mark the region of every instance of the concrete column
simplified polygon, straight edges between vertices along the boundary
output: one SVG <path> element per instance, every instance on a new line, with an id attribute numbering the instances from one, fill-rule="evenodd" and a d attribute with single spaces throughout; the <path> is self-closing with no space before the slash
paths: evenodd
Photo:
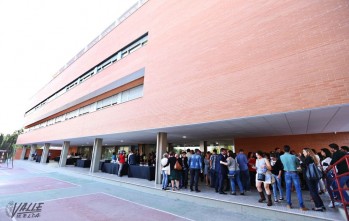
<path id="1" fill-rule="evenodd" d="M 94 142 L 94 146 L 93 147 L 91 163 L 90 170 L 91 173 L 98 172 L 99 170 L 99 163 L 101 158 L 102 144 L 102 139 L 98 138 L 96 138 Z"/>
<path id="2" fill-rule="evenodd" d="M 20 159 L 20 160 L 24 160 L 26 152 L 26 150 L 27 150 L 25 146 L 23 145 L 21 154 Z"/>
<path id="3" fill-rule="evenodd" d="M 144 152 L 144 146 L 146 145 L 142 144 L 138 144 L 138 150 L 140 155 L 142 155 Z"/>
<path id="4" fill-rule="evenodd" d="M 64 141 L 60 157 L 59 166 L 59 167 L 63 167 L 66 166 L 67 157 L 70 146 L 70 142 L 68 141 Z"/>
<path id="5" fill-rule="evenodd" d="M 46 164 L 49 151 L 50 145 L 50 143 L 45 143 L 41 158 L 41 162 L 39 163 Z"/>
<path id="6" fill-rule="evenodd" d="M 32 161 L 33 159 L 32 155 L 34 154 L 37 148 L 37 145 L 36 144 L 32 144 L 31 147 L 30 151 L 30 155 L 28 159 Z"/>
<path id="7" fill-rule="evenodd" d="M 207 153 L 207 141 L 200 141 L 200 151 L 206 153 Z"/>
<path id="8" fill-rule="evenodd" d="M 162 155 L 166 152 L 167 144 L 168 146 L 167 137 L 167 133 L 163 133 L 161 132 L 157 134 L 157 138 L 156 155 L 155 181 L 156 184 L 160 184 L 161 182 L 161 163 Z"/>

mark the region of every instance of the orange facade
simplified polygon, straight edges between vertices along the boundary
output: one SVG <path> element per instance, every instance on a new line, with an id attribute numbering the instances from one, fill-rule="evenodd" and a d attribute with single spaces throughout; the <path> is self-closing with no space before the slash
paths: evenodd
<path id="1" fill-rule="evenodd" d="M 349 38 L 349 2 L 344 0 L 321 1 L 161 1 L 149 0 L 142 6 L 38 92 L 31 102 L 30 109 L 138 37 L 148 33 L 148 44 L 130 54 L 41 108 L 25 117 L 25 127 L 37 124 L 44 119 L 48 119 L 58 112 L 79 104 L 78 100 L 107 85 L 144 67 L 143 97 L 22 134 L 18 139 L 18 144 L 51 143 L 60 143 L 70 139 L 99 137 L 103 135 L 145 131 L 156 128 L 158 132 L 162 132 L 164 128 L 244 118 L 340 105 L 349 106 Z M 241 138 L 252 134 L 241 134 L 241 136 L 226 135 L 221 139 L 228 138 L 235 139 L 235 146 L 249 146 L 255 150 L 258 144 L 266 148 L 279 146 L 283 143 L 298 146 L 315 144 L 324 138 L 322 145 L 329 142 L 336 142 L 338 136 L 326 135 L 313 135 L 291 136 L 276 138 L 263 134 L 264 138 Z M 348 145 L 348 133 L 342 133 L 339 145 Z M 342 132 L 348 131 L 348 119 L 343 119 L 344 123 L 337 127 Z M 142 142 L 142 134 L 137 132 L 137 141 Z M 198 142 L 207 138 L 200 136 Z"/>

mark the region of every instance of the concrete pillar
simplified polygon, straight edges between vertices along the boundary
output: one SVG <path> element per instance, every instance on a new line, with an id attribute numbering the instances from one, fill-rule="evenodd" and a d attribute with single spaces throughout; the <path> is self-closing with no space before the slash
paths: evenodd
<path id="1" fill-rule="evenodd" d="M 162 155 L 166 152 L 167 144 L 168 146 L 167 137 L 167 133 L 163 133 L 161 132 L 157 134 L 157 138 L 156 155 L 155 181 L 156 184 L 160 184 L 161 182 L 161 163 Z"/>
<path id="2" fill-rule="evenodd" d="M 200 151 L 206 153 L 207 153 L 207 141 L 200 141 Z"/>
<path id="3" fill-rule="evenodd" d="M 46 164 L 49 151 L 50 145 L 50 143 L 45 143 L 41 158 L 41 162 L 39 163 Z"/>
<path id="4" fill-rule="evenodd" d="M 70 146 L 70 142 L 68 141 L 64 141 L 60 157 L 59 166 L 59 167 L 63 167 L 66 166 L 67 157 Z"/>
<path id="5" fill-rule="evenodd" d="M 20 159 L 20 160 L 24 160 L 26 152 L 26 150 L 27 150 L 25 146 L 23 145 L 21 154 Z"/>
<path id="6" fill-rule="evenodd" d="M 91 163 L 90 170 L 91 173 L 98 172 L 99 170 L 99 163 L 101 158 L 102 144 L 102 139 L 98 138 L 96 138 L 94 142 L 94 146 L 93 147 Z"/>
<path id="7" fill-rule="evenodd" d="M 36 144 L 32 144 L 31 147 L 30 151 L 30 155 L 28 159 L 32 161 L 33 159 L 32 155 L 34 154 L 37 148 L 37 145 Z"/>
<path id="8" fill-rule="evenodd" d="M 142 144 L 138 144 L 138 149 L 140 156 L 144 153 L 144 148 L 145 150 L 144 146 L 146 145 Z"/>

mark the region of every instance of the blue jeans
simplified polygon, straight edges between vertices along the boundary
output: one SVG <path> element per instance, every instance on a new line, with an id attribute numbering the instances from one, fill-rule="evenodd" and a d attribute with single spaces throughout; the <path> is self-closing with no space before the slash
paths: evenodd
<path id="1" fill-rule="evenodd" d="M 167 188 L 168 184 L 168 176 L 165 170 L 162 170 L 163 179 L 162 180 L 162 189 L 163 189 Z"/>
<path id="2" fill-rule="evenodd" d="M 279 197 L 282 198 L 283 198 L 284 194 L 283 196 L 283 192 L 281 182 L 281 178 L 279 179 L 277 175 L 271 174 L 274 176 L 275 180 L 276 181 L 272 184 L 274 199 L 277 200 L 277 187 L 279 191 Z"/>
<path id="3" fill-rule="evenodd" d="M 297 193 L 297 197 L 299 202 L 300 207 L 304 207 L 304 203 L 303 201 L 301 189 L 300 184 L 300 179 L 297 172 L 285 172 L 286 193 L 287 204 L 291 206 L 292 205 L 291 198 L 291 191 L 292 181 Z"/>
<path id="4" fill-rule="evenodd" d="M 248 168 L 247 170 L 240 170 L 240 173 L 243 186 L 246 191 L 250 191 L 251 187 L 250 176 Z"/>
<path id="5" fill-rule="evenodd" d="M 230 178 L 231 190 L 231 192 L 236 192 L 236 187 L 235 183 L 236 181 L 238 185 L 241 193 L 245 191 L 244 190 L 243 186 L 241 182 L 240 176 L 240 172 L 238 171 L 229 171 L 229 175 L 235 175 L 234 178 Z"/>
<path id="6" fill-rule="evenodd" d="M 332 185 L 333 190 L 331 190 L 331 192 L 333 191 L 333 195 L 335 196 L 336 200 L 340 200 L 342 199 L 340 193 L 340 191 L 338 191 L 338 187 L 337 183 L 334 179 L 333 174 L 329 175 L 331 173 L 328 173 L 328 178 L 330 180 L 330 184 Z M 348 176 L 344 176 L 339 178 L 339 183 L 342 189 L 346 184 L 348 187 L 349 183 L 349 178 Z M 344 196 L 344 200 L 347 202 L 349 202 L 349 196 L 346 190 L 342 190 L 342 195 Z M 330 190 L 329 193 L 330 194 Z"/>

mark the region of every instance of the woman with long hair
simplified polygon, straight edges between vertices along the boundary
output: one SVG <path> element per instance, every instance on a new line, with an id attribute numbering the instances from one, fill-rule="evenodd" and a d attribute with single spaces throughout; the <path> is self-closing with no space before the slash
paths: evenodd
<path id="1" fill-rule="evenodd" d="M 272 167 L 268 159 L 263 157 L 264 155 L 262 151 L 257 151 L 256 156 L 257 157 L 256 164 L 256 172 L 257 170 L 256 179 L 256 186 L 258 191 L 260 195 L 260 199 L 257 201 L 261 203 L 266 200 L 262 187 L 262 183 L 264 184 L 264 188 L 266 192 L 268 200 L 267 203 L 268 206 L 272 206 L 272 201 L 271 196 L 270 185 L 272 182 L 273 178 L 271 172 Z M 264 179 L 261 178 L 264 177 Z"/>
<path id="2" fill-rule="evenodd" d="M 319 179 L 311 179 L 310 177 L 306 177 L 306 181 L 310 192 L 310 194 L 315 204 L 315 207 L 311 209 L 313 210 L 316 211 L 323 211 L 326 209 L 320 196 L 318 191 Z M 315 164 L 316 165 L 319 163 L 317 157 L 315 157 L 315 153 L 310 149 L 308 148 L 304 148 L 303 151 L 304 157 L 305 155 L 305 160 L 304 164 L 306 168 L 307 171 L 311 165 L 311 164 Z"/>
<path id="3" fill-rule="evenodd" d="M 234 151 L 229 150 L 228 153 L 227 163 L 224 165 L 227 165 L 229 173 L 228 172 L 228 177 L 230 181 L 231 191 L 231 195 L 236 195 L 236 182 L 239 187 L 240 193 L 240 195 L 244 195 L 245 193 L 241 180 L 241 176 L 239 166 L 236 159 L 236 155 L 232 152 Z"/>
<path id="4" fill-rule="evenodd" d="M 210 176 L 209 172 L 210 158 L 211 154 L 210 156 L 210 152 L 208 152 L 205 154 L 204 163 L 204 173 L 206 184 L 206 186 L 209 186 L 210 184 Z"/>
<path id="5" fill-rule="evenodd" d="M 173 152 L 171 152 L 168 160 L 170 167 L 170 174 L 169 178 L 171 181 L 172 192 L 173 191 L 175 191 L 175 189 L 179 190 L 179 187 L 180 173 L 182 171 L 175 169 L 175 165 L 177 161 L 178 161 L 180 165 L 182 164 L 181 160 L 178 155 Z"/>

